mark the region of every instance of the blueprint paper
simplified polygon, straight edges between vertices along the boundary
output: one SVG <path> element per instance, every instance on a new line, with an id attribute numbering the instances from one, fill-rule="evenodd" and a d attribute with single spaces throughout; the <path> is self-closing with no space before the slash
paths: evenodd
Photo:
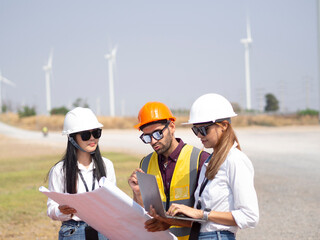
<path id="1" fill-rule="evenodd" d="M 101 187 L 91 192 L 74 194 L 51 192 L 44 187 L 40 187 L 38 190 L 61 205 L 68 205 L 76 209 L 77 211 L 76 215 L 91 226 L 111 240 L 130 240 L 134 239 L 145 240 L 167 240 L 178 239 L 168 231 L 157 232 L 153 233 L 145 231 L 144 225 L 145 221 L 151 218 L 144 209 L 126 194 L 112 183 L 104 178 L 103 177 L 99 183 Z"/>

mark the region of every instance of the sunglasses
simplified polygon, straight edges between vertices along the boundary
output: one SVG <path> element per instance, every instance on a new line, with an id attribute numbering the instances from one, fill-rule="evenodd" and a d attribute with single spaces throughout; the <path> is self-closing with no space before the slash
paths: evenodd
<path id="1" fill-rule="evenodd" d="M 79 133 L 81 137 L 81 138 L 83 141 L 87 141 L 91 138 L 91 134 L 95 139 L 99 139 L 101 137 L 102 129 L 95 129 L 91 131 L 87 130 L 89 131 L 83 131 Z"/>
<path id="2" fill-rule="evenodd" d="M 207 131 L 209 127 L 215 124 L 216 123 L 210 123 L 210 124 L 198 127 L 196 126 L 194 126 L 193 125 L 192 130 L 196 136 L 197 136 L 200 131 L 201 136 L 202 135 L 205 136 L 207 135 Z"/>
<path id="3" fill-rule="evenodd" d="M 171 121 L 167 122 L 164 128 L 160 130 L 157 130 L 155 131 L 150 134 L 145 134 L 143 133 L 140 137 L 141 140 L 146 144 L 151 143 L 152 139 L 153 138 L 158 141 L 159 139 L 160 141 L 163 137 L 163 132 L 168 126 L 170 122 Z"/>

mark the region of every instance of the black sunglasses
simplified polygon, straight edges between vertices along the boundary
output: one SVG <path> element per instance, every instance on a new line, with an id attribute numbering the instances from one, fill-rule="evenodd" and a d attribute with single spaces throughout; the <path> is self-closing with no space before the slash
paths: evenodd
<path id="1" fill-rule="evenodd" d="M 194 126 L 193 125 L 192 130 L 196 136 L 197 136 L 200 131 L 201 136 L 202 135 L 205 136 L 207 135 L 207 131 L 209 127 L 215 124 L 216 123 L 211 122 L 213 123 L 207 124 L 209 125 L 199 126 L 201 127 Z"/>
<path id="2" fill-rule="evenodd" d="M 99 139 L 101 137 L 102 129 L 95 129 L 91 131 L 88 130 L 86 131 L 79 132 L 80 135 L 82 140 L 85 141 L 87 141 L 91 138 L 91 134 L 95 139 Z"/>
<path id="3" fill-rule="evenodd" d="M 143 133 L 140 137 L 141 140 L 146 144 L 151 143 L 152 139 L 151 140 L 152 136 L 156 141 L 157 139 L 157 141 L 162 139 L 163 137 L 163 132 L 168 126 L 170 122 L 171 121 L 167 122 L 164 128 L 160 130 L 157 130 L 153 132 L 150 134 L 145 134 Z"/>

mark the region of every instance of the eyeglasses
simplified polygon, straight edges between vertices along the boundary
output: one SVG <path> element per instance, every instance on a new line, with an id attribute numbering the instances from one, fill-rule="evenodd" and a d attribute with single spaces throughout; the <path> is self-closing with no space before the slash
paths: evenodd
<path id="1" fill-rule="evenodd" d="M 167 122 L 164 128 L 160 130 L 157 130 L 153 132 L 150 134 L 145 134 L 143 133 L 140 137 L 141 140 L 146 144 L 151 143 L 152 139 L 152 136 L 156 141 L 157 139 L 157 141 L 162 139 L 163 137 L 163 132 L 168 126 L 170 122 L 171 121 Z"/>
<path id="2" fill-rule="evenodd" d="M 196 126 L 194 126 L 193 125 L 192 130 L 196 136 L 197 136 L 200 131 L 201 136 L 202 135 L 205 136 L 207 135 L 207 131 L 209 127 L 215 124 L 216 123 L 210 123 L 210 124 L 198 127 Z"/>
<path id="3" fill-rule="evenodd" d="M 81 137 L 81 138 L 83 141 L 87 141 L 91 138 L 91 134 L 95 139 L 99 139 L 101 136 L 102 130 L 100 129 L 95 129 L 91 131 L 87 130 L 89 131 L 83 131 L 79 133 Z"/>

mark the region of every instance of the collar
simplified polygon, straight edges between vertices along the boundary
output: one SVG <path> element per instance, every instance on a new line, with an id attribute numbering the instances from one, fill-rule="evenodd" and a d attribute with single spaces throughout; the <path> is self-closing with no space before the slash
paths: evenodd
<path id="1" fill-rule="evenodd" d="M 177 138 L 176 139 L 178 142 L 179 143 L 175 150 L 169 155 L 168 160 L 174 161 L 176 162 L 182 149 L 185 144 L 182 140 L 183 139 Z M 165 156 L 161 155 L 159 155 L 160 161 L 165 161 Z"/>
<path id="2" fill-rule="evenodd" d="M 94 163 L 95 162 L 91 161 L 91 163 L 90 163 L 88 168 L 87 169 L 84 165 L 77 161 L 77 165 L 79 170 L 84 171 L 91 171 L 95 168 Z"/>

